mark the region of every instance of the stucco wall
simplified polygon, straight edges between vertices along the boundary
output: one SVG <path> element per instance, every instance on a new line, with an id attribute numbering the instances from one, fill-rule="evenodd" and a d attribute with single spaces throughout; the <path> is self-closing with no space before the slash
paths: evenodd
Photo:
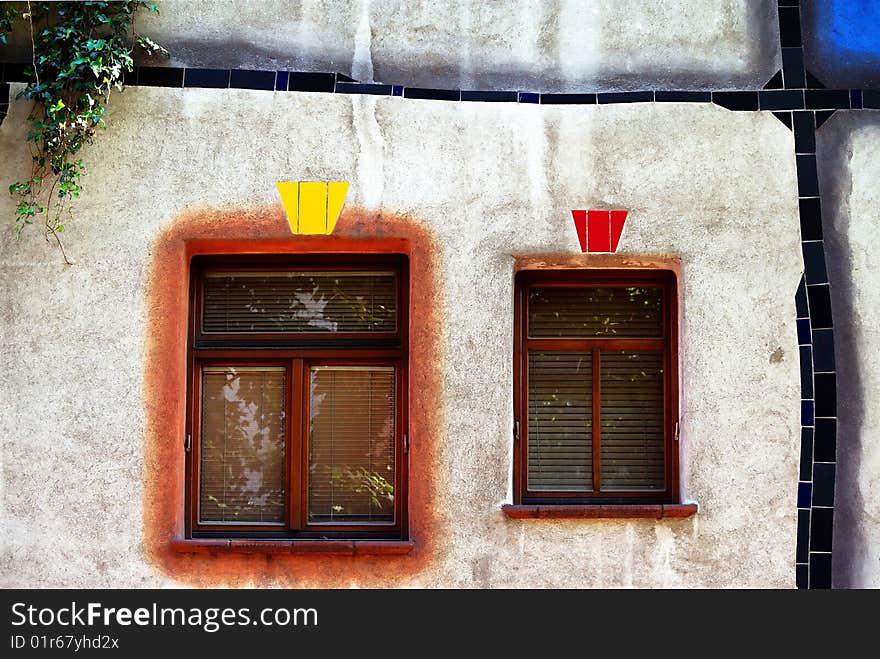
<path id="1" fill-rule="evenodd" d="M 168 571 L 148 560 L 144 529 L 151 503 L 142 501 L 144 479 L 154 478 L 155 456 L 146 455 L 144 371 L 180 372 L 180 362 L 144 363 L 146 335 L 158 312 L 146 305 L 153 256 L 162 233 L 214 208 L 242 217 L 270 215 L 286 233 L 274 182 L 281 180 L 349 180 L 348 211 L 392 214 L 429 235 L 437 247 L 435 276 L 440 394 L 436 429 L 419 439 L 432 461 L 436 513 L 428 556 L 402 560 L 389 578 L 353 559 L 327 558 L 316 572 L 297 559 L 252 558 L 250 577 L 223 576 L 222 583 L 315 586 L 793 586 L 800 398 L 793 296 L 801 273 L 792 133 L 771 115 L 729 112 L 714 106 L 650 105 L 567 107 L 440 102 L 321 94 L 129 88 L 110 105 L 108 130 L 89 152 L 85 191 L 65 237 L 71 268 L 33 230 L 19 243 L 7 232 L 0 241 L 3 357 L 9 376 L 2 380 L 3 586 L 144 586 L 176 583 Z M 688 520 L 508 520 L 499 508 L 511 495 L 512 284 L 516 258 L 545 254 L 548 261 L 595 266 L 603 258 L 579 254 L 570 208 L 625 207 L 631 214 L 618 251 L 625 258 L 681 258 L 683 297 L 681 344 L 683 498 L 700 503 L 700 514 Z M 25 108 L 19 101 L 0 129 L 0 179 L 8 182 L 26 175 Z M 209 575 L 216 559 L 204 556 L 192 564 Z M 0 195 L 0 217 L 12 217 L 11 200 Z M 207 224 L 210 235 L 224 236 L 223 219 Z"/>
<path id="2" fill-rule="evenodd" d="M 158 2 L 160 16 L 141 12 L 135 29 L 166 46 L 172 52 L 171 65 L 179 66 L 339 72 L 361 80 L 414 86 L 542 91 L 577 91 L 595 89 L 760 88 L 780 67 L 775 0 L 562 0 L 554 3 L 541 0 L 431 2 L 407 0 L 249 0 L 191 1 L 169 0 Z M 16 59 L 29 60 L 29 45 L 21 33 L 8 49 Z"/>
<path id="3" fill-rule="evenodd" d="M 836 113 L 817 134 L 820 153 L 820 176 L 829 260 L 829 275 L 833 290 L 838 391 L 837 480 L 834 538 L 834 587 L 880 588 L 880 418 L 880 375 L 876 366 L 880 348 L 880 271 L 877 246 L 877 230 L 880 207 L 880 165 L 876 156 L 880 148 L 880 118 L 874 114 Z"/>

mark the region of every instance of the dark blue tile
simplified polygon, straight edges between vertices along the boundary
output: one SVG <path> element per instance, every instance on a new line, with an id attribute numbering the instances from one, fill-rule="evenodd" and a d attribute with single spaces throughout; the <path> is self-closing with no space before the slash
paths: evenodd
<path id="1" fill-rule="evenodd" d="M 523 103 L 539 103 L 540 99 L 540 95 L 537 93 L 523 92 L 519 92 L 518 97 L 518 102 Z"/>
<path id="2" fill-rule="evenodd" d="M 796 564 L 796 587 L 799 589 L 808 589 L 808 565 L 804 564 Z"/>
<path id="3" fill-rule="evenodd" d="M 806 88 L 811 89 L 824 89 L 827 87 L 808 70 L 805 70 L 805 74 Z"/>
<path id="4" fill-rule="evenodd" d="M 831 572 L 832 559 L 831 554 L 811 554 L 809 565 L 809 589 L 830 589 L 832 585 Z"/>
<path id="5" fill-rule="evenodd" d="M 336 75 L 331 73 L 307 72 L 291 72 L 289 78 L 288 89 L 292 91 L 321 92 L 328 93 L 333 92 L 336 84 Z"/>
<path id="6" fill-rule="evenodd" d="M 814 422 L 814 400 L 801 400 L 801 426 L 812 426 Z"/>
<path id="7" fill-rule="evenodd" d="M 822 329 L 820 330 L 814 330 L 812 335 L 813 353 L 813 363 L 815 372 L 831 372 L 836 370 L 834 347 L 833 329 Z"/>
<path id="8" fill-rule="evenodd" d="M 797 289 L 795 297 L 797 318 L 808 318 L 809 316 L 805 284 L 803 278 L 802 278 Z"/>
<path id="9" fill-rule="evenodd" d="M 461 101 L 461 90 L 436 89 L 412 87 L 406 87 L 403 92 L 404 98 L 428 100 Z"/>
<path id="10" fill-rule="evenodd" d="M 805 269 L 804 274 L 807 285 L 828 283 L 828 279 L 824 254 L 824 243 L 820 241 L 802 242 L 802 249 Z"/>
<path id="11" fill-rule="evenodd" d="M 816 149 L 815 138 L 815 123 L 814 112 L 793 112 L 794 122 L 795 146 L 796 153 L 815 153 Z"/>
<path id="12" fill-rule="evenodd" d="M 782 112 L 776 111 L 771 114 L 778 119 L 790 130 L 792 129 L 792 112 Z"/>
<path id="13" fill-rule="evenodd" d="M 800 13 L 798 7 L 780 7 L 778 11 L 779 18 L 780 38 L 781 47 L 798 47 L 802 45 L 800 25 Z"/>
<path id="14" fill-rule="evenodd" d="M 759 109 L 758 92 L 752 91 L 732 91 L 728 92 L 712 92 L 712 101 L 716 104 L 729 110 L 736 111 L 754 111 Z"/>
<path id="15" fill-rule="evenodd" d="M 403 91 L 404 87 L 401 85 L 393 85 L 392 88 L 392 95 L 402 97 L 403 95 Z"/>
<path id="16" fill-rule="evenodd" d="M 858 89 L 854 89 L 850 91 L 850 104 L 851 108 L 856 109 L 860 109 L 863 107 L 862 102 L 862 91 Z"/>
<path id="17" fill-rule="evenodd" d="M 28 63 L 20 63 L 8 62 L 4 64 L 3 75 L 3 82 L 31 82 L 33 79 L 33 66 Z"/>
<path id="18" fill-rule="evenodd" d="M 760 109 L 765 110 L 796 110 L 803 109 L 804 103 L 803 92 L 800 90 L 763 90 L 759 92 Z"/>
<path id="19" fill-rule="evenodd" d="M 286 91 L 288 88 L 289 76 L 290 76 L 289 72 L 285 71 L 276 71 L 275 87 L 275 91 Z"/>
<path id="20" fill-rule="evenodd" d="M 548 93 L 546 94 L 541 94 L 540 101 L 543 104 L 597 104 L 597 94 L 593 93 L 578 94 Z"/>
<path id="21" fill-rule="evenodd" d="M 797 504 L 797 508 L 802 509 L 809 509 L 811 506 L 812 484 L 809 482 L 800 482 L 798 485 Z"/>
<path id="22" fill-rule="evenodd" d="M 836 385 L 836 374 L 832 373 L 816 373 L 814 376 L 814 386 L 815 416 L 822 417 L 837 417 Z"/>
<path id="23" fill-rule="evenodd" d="M 850 97 L 848 90 L 809 89 L 804 92 L 805 106 L 808 109 L 819 110 L 842 109 L 849 109 L 850 103 Z"/>
<path id="24" fill-rule="evenodd" d="M 821 212 L 821 204 L 819 198 L 799 199 L 799 205 L 801 232 L 801 240 L 823 240 Z"/>
<path id="25" fill-rule="evenodd" d="M 391 95 L 393 90 L 391 85 L 347 82 L 343 82 L 337 81 L 335 88 L 336 93 L 360 94 L 373 95 Z"/>
<path id="26" fill-rule="evenodd" d="M 599 104 L 630 103 L 642 103 L 654 101 L 654 91 L 635 91 L 633 92 L 625 92 L 603 93 L 597 94 L 597 100 Z"/>
<path id="27" fill-rule="evenodd" d="M 356 83 L 357 81 L 353 78 L 338 72 L 335 74 L 337 82 L 343 82 Z"/>
<path id="28" fill-rule="evenodd" d="M 133 66 L 131 71 L 124 70 L 123 75 L 123 84 L 126 86 L 133 85 L 137 85 L 138 71 L 139 67 Z"/>
<path id="29" fill-rule="evenodd" d="M 183 86 L 194 88 L 226 88 L 229 86 L 230 70 L 226 69 L 201 69 L 187 68 L 184 72 L 184 77 Z"/>
<path id="30" fill-rule="evenodd" d="M 834 110 L 829 110 L 825 111 L 815 111 L 816 125 L 816 131 L 829 119 L 833 116 L 836 111 Z"/>
<path id="31" fill-rule="evenodd" d="M 813 153 L 808 155 L 796 155 L 797 167 L 798 193 L 799 197 L 819 197 L 818 177 L 816 163 L 816 157 Z"/>
<path id="32" fill-rule="evenodd" d="M 800 346 L 799 350 L 800 354 L 801 396 L 804 399 L 813 399 L 813 371 L 812 352 L 810 346 Z"/>
<path id="33" fill-rule="evenodd" d="M 836 462 L 836 428 L 837 424 L 835 419 L 822 418 L 816 420 L 813 442 L 813 459 L 818 462 Z M 811 474 L 808 478 L 812 478 Z"/>
<path id="34" fill-rule="evenodd" d="M 762 88 L 766 90 L 771 89 L 781 89 L 784 87 L 782 75 L 782 71 L 780 68 Z"/>
<path id="35" fill-rule="evenodd" d="M 812 475 L 814 436 L 814 428 L 802 428 L 800 463 L 800 468 L 799 479 L 803 481 L 811 480 Z"/>
<path id="36" fill-rule="evenodd" d="M 817 506 L 834 506 L 835 477 L 835 464 L 831 464 L 815 463 L 813 469 L 813 480 L 812 505 Z"/>
<path id="37" fill-rule="evenodd" d="M 830 288 L 828 284 L 807 286 L 807 295 L 812 329 L 833 328 L 830 295 Z"/>
<path id="38" fill-rule="evenodd" d="M 797 319 L 796 321 L 798 338 L 799 345 L 811 345 L 811 337 L 809 321 L 808 319 Z"/>
<path id="39" fill-rule="evenodd" d="M 862 108 L 880 109 L 880 89 L 875 89 L 871 90 L 862 90 Z"/>
<path id="40" fill-rule="evenodd" d="M 804 563 L 808 562 L 810 521 L 810 513 L 809 509 L 798 509 L 798 515 L 796 549 L 796 562 L 800 563 Z"/>
<path id="41" fill-rule="evenodd" d="M 462 90 L 462 101 L 489 102 L 518 102 L 518 93 L 515 91 L 494 91 Z"/>
<path id="42" fill-rule="evenodd" d="M 707 103 L 711 102 L 711 92 L 707 91 L 658 91 L 655 92 L 655 102 L 694 102 Z"/>
<path id="43" fill-rule="evenodd" d="M 814 508 L 811 510 L 810 531 L 810 551 L 832 551 L 833 518 L 833 510 L 828 508 Z"/>
<path id="44" fill-rule="evenodd" d="M 803 88 L 805 85 L 803 54 L 802 48 L 797 47 L 793 48 L 788 47 L 782 48 L 783 68 L 783 75 L 786 88 Z"/>
<path id="45" fill-rule="evenodd" d="M 234 69 L 231 71 L 230 84 L 230 88 L 258 90 L 275 90 L 276 71 L 271 71 L 247 70 L 242 69 Z"/>
<path id="46" fill-rule="evenodd" d="M 184 71 L 182 68 L 140 66 L 138 72 L 138 86 L 183 87 Z"/>

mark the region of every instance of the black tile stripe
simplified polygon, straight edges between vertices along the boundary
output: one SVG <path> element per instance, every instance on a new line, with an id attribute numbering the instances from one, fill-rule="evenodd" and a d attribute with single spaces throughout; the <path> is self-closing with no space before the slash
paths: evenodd
<path id="1" fill-rule="evenodd" d="M 231 88 L 272 91 L 275 89 L 276 71 L 245 70 L 233 69 L 231 73 L 229 86 Z"/>
<path id="2" fill-rule="evenodd" d="M 540 95 L 540 102 L 543 104 L 597 104 L 597 94 L 553 93 L 545 93 Z"/>
<path id="3" fill-rule="evenodd" d="M 460 90 L 435 89 L 428 88 L 406 87 L 402 90 L 405 98 L 431 100 L 458 101 L 462 100 Z"/>

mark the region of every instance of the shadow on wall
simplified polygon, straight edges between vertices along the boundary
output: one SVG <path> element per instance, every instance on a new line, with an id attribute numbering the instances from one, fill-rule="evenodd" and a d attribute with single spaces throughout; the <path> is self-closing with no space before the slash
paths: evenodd
<path id="1" fill-rule="evenodd" d="M 455 3 L 419 3 L 327 1 L 320 3 L 268 0 L 224 11 L 212 3 L 159 3 L 161 15 L 139 16 L 135 28 L 170 49 L 171 59 L 144 60 L 139 63 L 163 66 L 337 72 L 368 82 L 437 88 L 568 92 L 596 90 L 675 89 L 758 89 L 781 67 L 776 0 L 745 0 L 711 3 L 700 0 L 654 3 L 630 0 L 544 2 L 529 0 L 500 4 L 471 0 Z M 0 47 L 0 59 L 28 61 L 30 48 L 19 28 L 6 47 Z"/>
<path id="2" fill-rule="evenodd" d="M 802 4 L 806 67 L 828 87 L 873 87 L 880 84 L 880 4 L 875 0 L 813 0 Z"/>
<path id="3" fill-rule="evenodd" d="M 865 477 L 863 466 L 864 442 L 869 441 L 865 425 L 865 355 L 859 353 L 860 311 L 857 303 L 853 272 L 854 264 L 853 251 L 867 248 L 862 244 L 854 244 L 851 234 L 852 219 L 849 199 L 853 189 L 851 162 L 853 155 L 851 137 L 854 131 L 872 127 L 880 128 L 880 117 L 863 113 L 837 113 L 817 134 L 817 141 L 824 233 L 835 323 L 835 350 L 839 417 L 837 431 L 837 468 L 833 541 L 834 552 L 832 584 L 836 588 L 856 588 L 872 586 L 864 582 L 864 571 L 876 557 L 877 546 L 872 548 L 868 530 L 864 525 L 868 512 L 861 488 Z"/>

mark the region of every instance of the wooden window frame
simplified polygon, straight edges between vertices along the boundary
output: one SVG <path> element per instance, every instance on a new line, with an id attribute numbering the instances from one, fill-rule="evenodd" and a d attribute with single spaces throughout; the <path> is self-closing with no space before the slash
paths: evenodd
<path id="1" fill-rule="evenodd" d="M 189 302 L 190 306 L 187 349 L 187 446 L 185 466 L 185 535 L 189 539 L 214 538 L 371 540 L 408 540 L 408 453 L 405 438 L 408 432 L 409 264 L 405 254 L 268 254 L 264 255 L 209 255 L 193 257 L 190 270 Z M 308 521 L 309 379 L 311 366 L 389 366 L 395 368 L 394 505 L 394 522 L 342 523 Z M 200 427 L 202 367 L 219 365 L 242 366 L 281 366 L 285 368 L 285 510 L 283 523 L 204 523 L 199 520 Z M 263 333 L 209 334 L 202 332 L 204 277 L 210 271 L 234 272 L 359 271 L 394 272 L 396 281 L 397 329 L 392 333 L 313 333 L 285 334 Z"/>
<path id="2" fill-rule="evenodd" d="M 678 389 L 678 304 L 677 279 L 674 271 L 662 269 L 566 269 L 562 270 L 521 270 L 515 276 L 514 373 L 515 438 L 513 468 L 515 506 L 540 506 L 611 504 L 633 505 L 642 504 L 679 504 Z M 530 350 L 559 351 L 591 351 L 593 362 L 593 491 L 528 491 L 528 356 Z M 597 390 L 600 377 L 599 354 L 601 349 L 660 351 L 664 353 L 664 443 L 665 489 L 661 491 L 601 491 L 600 397 Z M 659 338 L 528 338 L 528 293 L 532 287 L 660 287 L 663 292 L 663 335 Z"/>

